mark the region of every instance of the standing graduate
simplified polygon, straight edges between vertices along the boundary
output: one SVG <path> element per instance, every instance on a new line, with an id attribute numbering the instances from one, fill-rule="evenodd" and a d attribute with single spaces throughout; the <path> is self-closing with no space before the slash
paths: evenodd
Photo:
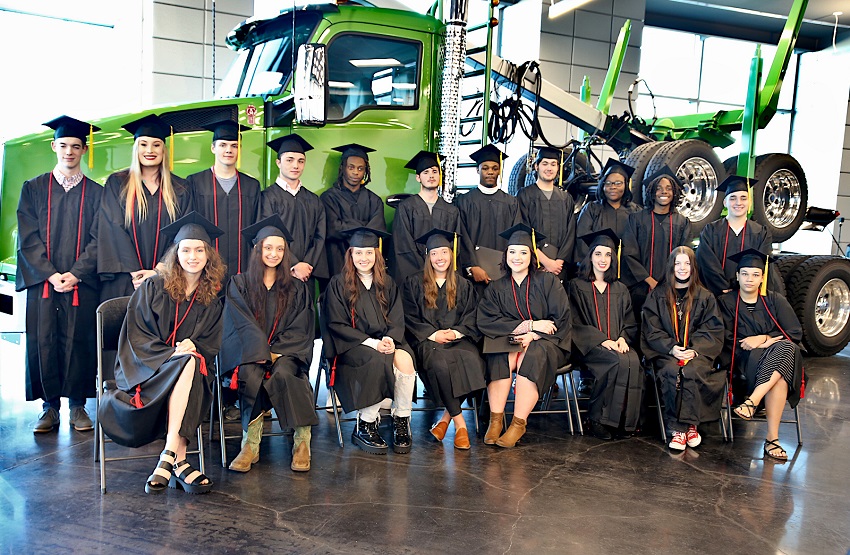
<path id="1" fill-rule="evenodd" d="M 596 192 L 596 199 L 592 202 L 586 204 L 579 213 L 576 224 L 576 233 L 578 237 L 597 231 L 608 228 L 612 230 L 618 238 L 622 238 L 628 223 L 629 214 L 640 211 L 640 207 L 632 201 L 631 177 L 636 169 L 614 159 L 610 158 L 602 170 Z M 588 245 L 583 241 L 576 241 L 575 254 L 575 260 L 579 262 L 584 259 L 587 253 Z"/>
<path id="2" fill-rule="evenodd" d="M 731 174 L 717 188 L 717 192 L 725 192 L 724 205 L 728 211 L 727 216 L 709 224 L 702 230 L 696 254 L 699 265 L 700 278 L 705 285 L 714 295 L 718 296 L 733 290 L 736 271 L 735 265 L 729 262 L 728 258 L 747 249 L 755 249 L 768 256 L 772 250 L 772 236 L 769 230 L 757 222 L 747 219 L 750 201 L 749 187 L 757 181 Z M 784 294 L 784 283 L 780 272 L 768 272 L 769 289 Z"/>
<path id="3" fill-rule="evenodd" d="M 106 179 L 97 228 L 97 270 L 102 283 L 101 300 L 131 295 L 143 282 L 165 267 L 160 261 L 170 244 L 161 235 L 161 229 L 176 221 L 191 210 L 191 196 L 182 179 L 171 173 L 165 139 L 173 129 L 156 115 L 149 115 L 122 126 L 135 137 L 129 169 L 112 174 Z"/>
<path id="4" fill-rule="evenodd" d="M 238 390 L 243 429 L 242 450 L 229 466 L 233 471 L 246 472 L 259 460 L 259 449 L 262 436 L 264 411 L 274 408 L 280 420 L 281 429 L 294 428 L 294 442 L 291 466 L 292 471 L 308 471 L 310 467 L 311 426 L 318 424 L 309 377 L 309 370 L 312 360 L 314 329 L 314 313 L 312 295 L 305 283 L 293 278 L 288 270 L 291 266 L 287 246 L 291 237 L 280 218 L 274 214 L 243 231 L 254 245 L 245 272 L 233 277 L 228 288 L 224 310 L 224 331 L 221 360 L 223 372 L 232 372 L 229 388 Z"/>
<path id="5" fill-rule="evenodd" d="M 228 268 L 220 295 L 224 295 L 231 277 L 245 271 L 252 246 L 250 240 L 243 237 L 240 230 L 252 226 L 257 220 L 259 212 L 260 186 L 259 181 L 238 170 L 241 145 L 240 133 L 251 129 L 231 120 L 224 120 L 203 126 L 213 133 L 211 149 L 216 158 L 212 168 L 187 176 L 186 185 L 192 197 L 192 205 L 194 209 L 224 231 L 224 235 L 216 240 L 214 245 Z"/>
<path id="6" fill-rule="evenodd" d="M 554 274 L 566 287 L 569 265 L 573 263 L 573 255 L 576 233 L 576 218 L 573 199 L 569 193 L 555 184 L 561 173 L 562 150 L 542 146 L 537 152 L 534 168 L 537 173 L 537 182 L 533 185 L 521 189 L 517 195 L 520 208 L 522 223 L 536 230 L 540 237 L 547 237 L 538 243 L 536 255 L 544 271 Z"/>
<path id="7" fill-rule="evenodd" d="M 580 237 L 589 248 L 580 265 L 577 277 L 569 283 L 572 318 L 572 337 L 582 364 L 592 373 L 594 380 L 590 397 L 589 422 L 590 432 L 599 439 L 611 440 L 613 431 L 620 429 L 626 432 L 634 432 L 639 422 L 644 379 L 638 356 L 633 347 L 637 345 L 638 331 L 628 289 L 618 279 L 619 240 L 613 229 L 607 228 Z"/>
<path id="8" fill-rule="evenodd" d="M 266 144 L 277 153 L 276 164 L 280 172 L 274 184 L 261 192 L 261 219 L 275 214 L 279 216 L 294 240 L 289 244 L 293 265 L 291 269 L 292 276 L 307 283 L 310 278 L 327 278 L 327 262 L 324 252 L 326 229 L 326 221 L 325 210 L 318 196 L 303 185 L 300 178 L 303 173 L 306 162 L 306 153 L 314 148 L 309 143 L 297 134 L 291 134 L 272 140 Z"/>
<path id="9" fill-rule="evenodd" d="M 427 256 L 423 272 L 409 277 L 405 282 L 403 295 L 405 320 L 410 343 L 416 355 L 417 366 L 426 383 L 436 405 L 445 407 L 442 417 L 431 429 L 431 433 L 439 442 L 444 439 L 450 421 L 455 423 L 454 447 L 460 449 L 470 449 L 470 444 L 466 424 L 461 411 L 461 404 L 466 396 L 485 388 L 484 365 L 477 343 L 481 336 L 476 326 L 477 297 L 471 283 L 457 274 L 454 258 L 456 234 L 436 229 L 417 239 L 417 243 L 426 245 Z"/>
<path id="10" fill-rule="evenodd" d="M 459 211 L 463 228 L 469 247 L 468 260 L 460 260 L 467 276 L 480 286 L 475 289 L 480 293 L 489 282 L 504 275 L 498 265 L 507 245 L 504 239 L 498 233 L 521 222 L 518 200 L 500 189 L 499 184 L 503 163 L 508 156 L 493 145 L 487 145 L 470 155 L 478 165 L 479 184 L 477 188 L 456 197 L 454 204 Z"/>
<path id="11" fill-rule="evenodd" d="M 412 349 L 404 342 L 405 328 L 401 291 L 387 273 L 380 247 L 389 234 L 366 228 L 350 229 L 349 247 L 342 272 L 332 278 L 325 293 L 323 312 L 328 334 L 324 339 L 324 357 L 333 360 L 330 380 L 346 412 L 359 411 L 352 441 L 366 452 L 380 455 L 387 454 L 388 446 L 378 432 L 379 410 L 384 399 L 392 399 L 393 434 L 393 451 L 403 454 L 410 452 L 412 443 L 410 425 L 415 375 Z"/>
<path id="12" fill-rule="evenodd" d="M 524 434 L 528 416 L 540 398 L 555 382 L 557 369 L 565 363 L 569 355 L 571 344 L 570 307 L 566 291 L 553 273 L 539 271 L 535 245 L 546 238 L 524 224 L 519 224 L 501 233 L 508 243 L 502 264 L 510 273 L 488 285 L 479 306 L 476 320 L 479 330 L 485 337 L 484 349 L 487 365 L 488 396 L 491 410 L 489 425 L 484 440 L 485 444 L 509 448 L 514 446 Z M 514 415 L 507 431 L 502 435 L 505 404 L 509 395 L 514 372 L 516 376 Z"/>
<path id="13" fill-rule="evenodd" d="M 666 265 L 670 253 L 676 247 L 684 245 L 692 239 L 690 221 L 676 211 L 682 192 L 682 186 L 675 174 L 668 168 L 664 167 L 646 181 L 647 185 L 644 190 L 644 209 L 629 215 L 626 229 L 623 235 L 623 259 L 622 280 L 629 287 L 632 297 L 632 303 L 636 318 L 640 318 L 640 312 L 646 297 L 665 277 Z"/>
<path id="14" fill-rule="evenodd" d="M 689 247 L 676 247 L 670 255 L 666 267 L 666 279 L 650 293 L 644 305 L 641 342 L 643 353 L 654 367 L 662 396 L 664 424 L 668 434 L 673 434 L 668 447 L 680 451 L 698 446 L 702 440 L 697 428 L 702 423 L 716 421 L 719 417 L 725 378 L 725 372 L 717 369 L 714 361 L 723 348 L 724 324 L 713 295 L 700 284 L 695 254 Z"/>
<path id="15" fill-rule="evenodd" d="M 221 343 L 221 304 L 218 295 L 225 268 L 211 241 L 223 232 L 194 211 L 162 230 L 166 240 L 173 236 L 173 243 L 162 260 L 162 272 L 144 281 L 131 297 L 119 337 L 118 354 L 115 370 L 115 388 L 105 391 L 98 410 L 98 419 L 106 433 L 118 444 L 130 447 L 140 447 L 165 436 L 165 445 L 156 468 L 146 481 L 145 491 L 150 494 L 162 493 L 167 486 L 182 489 L 189 493 L 207 493 L 213 482 L 186 461 L 187 445 L 208 412 L 212 397 L 211 382 L 215 374 L 211 368 Z"/>
<path id="16" fill-rule="evenodd" d="M 718 300 L 726 326 L 726 338 L 723 356 L 725 362 L 729 362 L 730 378 L 734 371 L 743 375 L 749 395 L 735 410 L 736 414 L 746 420 L 751 419 L 760 403 L 764 400 L 767 422 L 767 434 L 764 444 L 764 454 L 778 460 L 786 460 L 788 455 L 778 442 L 779 426 L 786 400 L 793 409 L 799 403 L 805 383 L 801 352 L 798 344 L 802 337 L 802 327 L 793 309 L 783 295 L 769 290 L 765 285 L 767 278 L 767 255 L 755 249 L 749 249 L 732 256 L 731 260 L 737 263 L 737 280 L 739 288 L 723 295 Z"/>
<path id="17" fill-rule="evenodd" d="M 99 282 L 96 272 L 97 244 L 90 233 L 97 217 L 103 189 L 99 184 L 88 179 L 80 168 L 81 160 L 88 150 L 87 137 L 100 128 L 67 116 L 62 116 L 44 124 L 55 130 L 51 148 L 58 158 L 54 170 L 24 182 L 17 210 L 18 237 L 16 291 L 27 290 L 26 315 L 26 401 L 43 400 L 43 411 L 33 429 L 34 433 L 50 432 L 59 426 L 60 397 L 68 397 L 71 424 L 77 431 L 91 431 L 93 426 L 85 408 L 86 398 L 94 395 L 96 349 L 93 329 L 99 297 Z"/>
<path id="18" fill-rule="evenodd" d="M 421 184 L 419 193 L 404 200 L 398 205 L 392 227 L 393 251 L 392 270 L 396 283 L 403 283 L 408 276 L 422 271 L 425 254 L 425 246 L 416 244 L 415 239 L 436 228 L 460 234 L 460 240 L 464 241 L 460 216 L 458 208 L 439 197 L 438 192 L 441 182 L 441 173 L 437 154 L 421 150 L 404 167 L 416 171 L 416 180 Z"/>
<path id="19" fill-rule="evenodd" d="M 340 273 L 344 265 L 345 254 L 348 248 L 348 239 L 344 231 L 352 228 L 364 226 L 373 229 L 386 230 L 383 202 L 375 193 L 366 188 L 372 177 L 368 154 L 375 149 L 353 143 L 332 148 L 342 154 L 337 178 L 332 187 L 319 196 L 326 212 L 327 234 L 325 244 L 329 277 Z"/>

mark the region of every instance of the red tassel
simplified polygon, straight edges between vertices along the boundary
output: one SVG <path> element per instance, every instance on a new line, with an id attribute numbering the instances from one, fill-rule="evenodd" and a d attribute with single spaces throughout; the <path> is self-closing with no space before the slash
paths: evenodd
<path id="1" fill-rule="evenodd" d="M 270 379 L 271 375 L 270 371 L 266 371 L 264 375 L 264 379 L 266 380 Z"/>
<path id="2" fill-rule="evenodd" d="M 329 381 L 329 386 L 332 387 L 335 385 L 335 379 L 336 369 L 337 357 L 334 357 L 334 358 L 331 369 L 331 373 Z"/>
<path id="3" fill-rule="evenodd" d="M 142 408 L 143 406 L 140 393 L 141 393 L 141 385 L 137 384 L 134 396 L 131 399 L 130 404 L 134 407 L 138 409 Z"/>
<path id="4" fill-rule="evenodd" d="M 805 396 L 806 379 L 805 372 L 805 367 L 801 368 L 802 375 L 801 382 L 800 395 L 800 399 L 803 399 Z"/>
<path id="5" fill-rule="evenodd" d="M 239 367 L 237 366 L 234 370 L 231 379 L 229 387 L 232 390 L 237 390 L 238 388 L 238 377 Z"/>
<path id="6" fill-rule="evenodd" d="M 44 282 L 43 293 L 42 298 L 45 299 L 49 298 L 49 283 L 50 282 L 46 281 Z"/>
<path id="7" fill-rule="evenodd" d="M 196 357 L 197 357 L 198 361 L 198 369 L 200 373 L 204 376 L 208 376 L 208 372 L 206 363 L 204 357 L 194 350 L 191 354 Z"/>
<path id="8" fill-rule="evenodd" d="M 76 284 L 74 287 L 73 295 L 72 306 L 76 307 L 80 306 L 79 305 L 78 286 Z"/>

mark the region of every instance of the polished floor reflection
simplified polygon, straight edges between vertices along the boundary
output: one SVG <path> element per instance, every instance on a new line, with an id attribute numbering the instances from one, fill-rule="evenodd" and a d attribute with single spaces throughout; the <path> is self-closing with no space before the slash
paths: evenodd
<path id="1" fill-rule="evenodd" d="M 31 432 L 40 404 L 23 402 L 21 349 L 7 341 L 0 342 L 0 553 L 536 553 L 814 553 L 847 553 L 850 546 L 850 498 L 847 485 L 850 430 L 843 428 L 850 414 L 845 387 L 850 387 L 850 350 L 829 359 L 807 359 L 809 386 L 800 407 L 805 444 L 797 449 L 794 425 L 782 425 L 781 441 L 793 459 L 783 465 L 764 460 L 762 453 L 763 424 L 736 422 L 734 444 L 724 443 L 716 425 L 706 427 L 702 447 L 672 456 L 655 435 L 606 442 L 567 434 L 565 416 L 532 415 L 524 442 L 513 451 L 486 447 L 478 439 L 466 453 L 452 448 L 452 429 L 441 446 L 426 432 L 435 414 L 420 411 L 414 415 L 414 451 L 409 455 L 370 456 L 350 445 L 351 423 L 344 423 L 345 449 L 338 448 L 332 417 L 323 410 L 313 434 L 312 471 L 300 475 L 289 470 L 291 437 L 265 437 L 259 463 L 246 475 L 222 469 L 217 439 L 207 450 L 207 474 L 217 483 L 212 493 L 198 497 L 172 490 L 161 496 L 144 495 L 144 481 L 156 462 L 152 459 L 110 463 L 107 467 L 108 493 L 101 496 L 92 435 L 71 430 L 65 407 L 59 432 L 34 436 Z M 238 450 L 238 439 L 227 442 L 232 457 Z M 158 452 L 156 444 L 138 452 Z"/>

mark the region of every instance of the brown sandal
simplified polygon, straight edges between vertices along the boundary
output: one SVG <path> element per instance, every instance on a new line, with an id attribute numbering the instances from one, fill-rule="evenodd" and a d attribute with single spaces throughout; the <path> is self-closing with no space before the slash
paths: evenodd
<path id="1" fill-rule="evenodd" d="M 778 438 L 774 440 L 764 440 L 764 454 L 769 457 L 779 461 L 787 461 L 788 457 L 787 452 L 779 445 Z"/>
<path id="2" fill-rule="evenodd" d="M 733 409 L 736 415 L 745 420 L 751 420 L 756 412 L 757 408 L 756 406 L 748 396 L 741 405 Z"/>

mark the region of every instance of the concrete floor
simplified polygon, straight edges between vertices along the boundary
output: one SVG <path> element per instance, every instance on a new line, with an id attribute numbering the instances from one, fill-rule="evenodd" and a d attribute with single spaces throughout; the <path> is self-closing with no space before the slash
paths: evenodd
<path id="1" fill-rule="evenodd" d="M 108 494 L 100 494 L 98 466 L 93 460 L 93 434 L 72 431 L 64 407 L 59 433 L 35 435 L 30 432 L 41 404 L 23 402 L 22 348 L 0 340 L 0 553 L 438 553 L 722 553 L 845 554 L 850 546 L 850 496 L 848 490 L 850 431 L 843 426 L 850 416 L 850 402 L 841 399 L 841 388 L 850 387 L 850 349 L 832 358 L 806 360 L 809 385 L 800 406 L 805 444 L 797 449 L 794 425 L 782 425 L 781 441 L 793 459 L 782 465 L 762 458 L 763 424 L 735 422 L 735 443 L 724 443 L 717 425 L 705 426 L 703 446 L 672 456 L 650 428 L 645 436 L 607 442 L 568 434 L 565 415 L 533 415 L 522 445 L 510 451 L 485 446 L 478 439 L 467 453 L 452 449 L 452 430 L 442 446 L 426 433 L 436 413 L 414 413 L 414 448 L 410 455 L 371 456 L 350 445 L 351 422 L 342 424 L 346 447 L 339 449 L 331 415 L 322 410 L 313 435 L 313 467 L 307 475 L 289 471 L 291 437 L 269 437 L 263 440 L 260 462 L 246 475 L 222 469 L 217 439 L 207 450 L 207 473 L 216 484 L 211 494 L 194 497 L 174 489 L 161 496 L 145 496 L 143 485 L 155 462 L 152 458 L 107 464 Z M 156 454 L 161 448 L 156 444 L 135 452 Z M 227 442 L 232 457 L 238 450 L 238 439 Z M 111 454 L 132 451 L 108 445 Z"/>

